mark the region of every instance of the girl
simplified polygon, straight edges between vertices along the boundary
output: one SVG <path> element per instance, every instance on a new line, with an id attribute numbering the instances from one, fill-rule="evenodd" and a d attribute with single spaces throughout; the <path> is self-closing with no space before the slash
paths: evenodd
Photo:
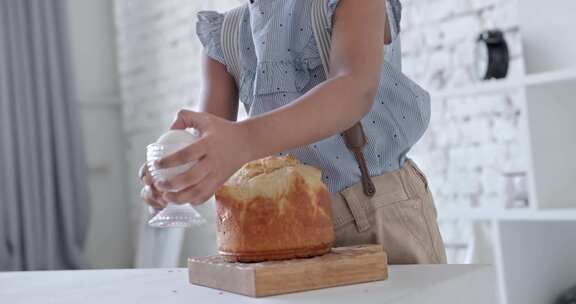
<path id="1" fill-rule="evenodd" d="M 399 27 L 401 6 L 397 0 L 254 0 L 234 12 L 239 16 L 236 45 L 239 65 L 235 66 L 222 44 L 231 29 L 224 27 L 225 15 L 214 12 L 202 12 L 198 14 L 197 34 L 205 49 L 203 57 L 204 92 L 202 96 L 200 112 L 181 110 L 172 126 L 173 129 L 196 128 L 202 133 L 201 139 L 187 148 L 159 161 L 157 166 L 166 168 L 197 160 L 197 164 L 187 172 L 168 181 L 154 184 L 143 167 L 141 177 L 147 185 L 141 194 L 147 203 L 160 210 L 167 201 L 200 204 L 209 199 L 220 185 L 245 163 L 268 155 L 290 153 L 307 163 L 322 169 L 324 181 L 333 195 L 334 226 L 337 246 L 379 242 L 385 247 L 391 264 L 421 263 L 446 263 L 445 252 L 436 221 L 436 210 L 424 175 L 406 155 L 424 132 L 430 119 L 429 95 L 401 73 Z M 320 1 L 326 28 L 331 35 L 327 74 L 322 63 L 322 50 L 314 32 L 313 7 Z M 341 133 L 355 125 L 360 120 L 362 124 L 368 144 L 360 151 L 364 138 L 358 128 L 354 129 L 357 149 L 352 152 L 347 146 L 352 146 Z M 239 98 L 248 111 L 250 119 L 236 122 Z M 185 189 L 173 193 L 169 189 Z"/>

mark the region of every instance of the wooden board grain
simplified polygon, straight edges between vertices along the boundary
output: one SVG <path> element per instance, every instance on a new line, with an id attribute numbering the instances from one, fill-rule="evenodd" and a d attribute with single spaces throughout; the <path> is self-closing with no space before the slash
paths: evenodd
<path id="1" fill-rule="evenodd" d="M 200 258 L 192 258 L 188 259 L 189 277 L 190 283 L 254 297 L 260 297 L 323 288 L 387 279 L 388 274 L 387 257 L 381 245 L 362 245 L 358 246 L 333 248 L 331 252 L 319 257 L 257 263 L 227 263 L 219 256 Z"/>

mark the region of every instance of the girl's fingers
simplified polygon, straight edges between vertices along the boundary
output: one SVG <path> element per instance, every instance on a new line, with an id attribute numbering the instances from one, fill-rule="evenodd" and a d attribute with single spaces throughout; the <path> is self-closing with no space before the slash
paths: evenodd
<path id="1" fill-rule="evenodd" d="M 171 129 L 179 129 L 194 128 L 198 130 L 202 131 L 207 124 L 209 118 L 206 114 L 188 110 L 180 110 L 177 115 L 170 128 Z"/>
<path id="2" fill-rule="evenodd" d="M 206 201 L 214 194 L 216 182 L 209 176 L 205 178 L 199 183 L 193 186 L 187 188 L 179 192 L 167 192 L 163 194 L 164 200 L 181 204 L 189 203 L 193 205 L 200 205 Z"/>
<path id="3" fill-rule="evenodd" d="M 142 198 L 147 204 L 156 209 L 162 209 L 164 208 L 166 204 L 164 200 L 161 196 L 160 193 L 154 190 L 153 187 L 147 185 L 147 186 L 143 187 L 141 191 L 141 196 Z"/>
<path id="4" fill-rule="evenodd" d="M 208 161 L 204 157 L 190 169 L 187 171 L 181 174 L 171 178 L 165 181 L 161 181 L 155 184 L 158 189 L 162 191 L 175 191 L 188 188 L 197 184 L 201 182 L 210 172 L 210 166 Z"/>
<path id="5" fill-rule="evenodd" d="M 143 181 L 145 185 L 152 186 L 154 185 L 154 181 L 151 175 L 149 174 L 147 174 L 143 177 L 142 181 Z"/>
<path id="6" fill-rule="evenodd" d="M 140 168 L 138 172 L 138 176 L 142 181 L 144 178 L 147 174 L 147 168 L 146 164 L 143 164 Z"/>
<path id="7" fill-rule="evenodd" d="M 145 185 L 152 186 L 154 185 L 154 181 L 152 177 L 148 172 L 146 164 L 143 164 L 139 170 L 139 176 L 142 181 Z M 151 187 L 154 189 L 152 190 L 157 190 L 153 188 L 155 187 Z"/>
<path id="8" fill-rule="evenodd" d="M 206 137 L 201 137 L 198 140 L 185 148 L 178 151 L 168 156 L 156 161 L 155 166 L 160 169 L 175 167 L 181 165 L 200 160 L 206 153 L 207 148 L 206 147 L 207 142 Z"/>

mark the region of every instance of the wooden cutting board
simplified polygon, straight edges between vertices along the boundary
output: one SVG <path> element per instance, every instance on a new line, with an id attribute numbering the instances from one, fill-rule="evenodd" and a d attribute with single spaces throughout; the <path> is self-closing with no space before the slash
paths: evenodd
<path id="1" fill-rule="evenodd" d="M 229 263 L 224 261 L 218 256 L 199 258 L 189 258 L 188 263 L 190 283 L 254 297 L 260 297 L 316 289 L 373 281 L 384 280 L 388 277 L 387 257 L 381 245 L 363 245 L 359 246 L 334 248 L 331 252 L 319 257 L 257 263 Z"/>

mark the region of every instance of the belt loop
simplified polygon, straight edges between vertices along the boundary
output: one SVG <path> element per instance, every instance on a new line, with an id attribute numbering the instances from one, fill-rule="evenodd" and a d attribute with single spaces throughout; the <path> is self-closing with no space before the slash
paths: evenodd
<path id="1" fill-rule="evenodd" d="M 414 168 L 414 163 L 409 159 L 407 159 L 403 167 L 400 171 L 400 175 L 401 177 L 402 183 L 409 198 L 414 198 L 419 196 L 419 194 L 414 184 L 413 185 Z"/>
<path id="2" fill-rule="evenodd" d="M 408 159 L 410 165 L 415 172 L 422 181 L 425 187 L 426 191 L 429 191 L 429 187 L 428 180 L 425 173 L 424 175 L 424 173 L 418 166 L 415 162 L 410 159 Z"/>
<path id="3" fill-rule="evenodd" d="M 371 225 L 366 214 L 365 204 L 363 202 L 357 195 L 354 190 L 355 187 L 351 187 L 341 191 L 340 194 L 344 199 L 353 217 L 359 232 L 364 232 L 371 228 Z M 365 199 L 370 199 L 366 197 Z"/>

